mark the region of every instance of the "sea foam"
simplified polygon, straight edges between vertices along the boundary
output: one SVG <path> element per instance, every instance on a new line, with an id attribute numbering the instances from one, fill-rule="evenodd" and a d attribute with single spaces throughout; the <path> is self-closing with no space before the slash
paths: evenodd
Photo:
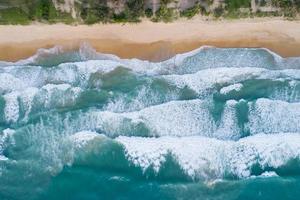
<path id="1" fill-rule="evenodd" d="M 181 138 L 171 137 L 152 138 L 130 137 L 118 137 L 117 140 L 125 146 L 127 158 L 135 165 L 141 167 L 144 171 L 149 168 L 153 168 L 157 173 L 166 160 L 166 156 L 169 154 L 175 159 L 186 174 L 192 178 L 211 179 L 223 178 L 229 175 L 236 176 L 240 178 L 245 178 L 249 177 L 254 173 L 251 169 L 257 165 L 265 172 L 271 168 L 275 170 L 285 166 L 291 161 L 300 159 L 300 138 L 299 134 L 286 134 L 268 135 L 260 134 L 242 139 L 236 142 L 226 141 L 203 137 L 185 137 Z"/>

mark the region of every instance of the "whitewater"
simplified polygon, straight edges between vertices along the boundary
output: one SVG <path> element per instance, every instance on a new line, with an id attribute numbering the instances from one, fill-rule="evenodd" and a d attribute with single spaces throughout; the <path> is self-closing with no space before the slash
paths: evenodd
<path id="1" fill-rule="evenodd" d="M 283 58 L 267 49 L 259 48 L 219 48 L 207 46 L 183 54 L 179 54 L 165 61 L 157 62 L 135 59 L 122 59 L 114 55 L 98 53 L 87 44 L 83 44 L 79 49 L 65 52 L 60 46 L 49 49 L 40 49 L 33 57 L 15 62 L 0 61 L 0 200 L 63 199 L 77 200 L 120 199 L 204 199 L 210 200 L 285 199 L 296 200 L 300 198 L 300 57 Z"/>

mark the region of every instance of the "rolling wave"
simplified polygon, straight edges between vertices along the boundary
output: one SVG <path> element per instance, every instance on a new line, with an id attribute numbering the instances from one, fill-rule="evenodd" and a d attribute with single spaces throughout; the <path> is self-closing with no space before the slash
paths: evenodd
<path id="1" fill-rule="evenodd" d="M 259 184 L 260 179 L 271 178 L 278 179 L 299 176 L 300 148 L 300 58 L 283 58 L 266 49 L 233 48 L 225 49 L 210 47 L 203 47 L 187 53 L 178 55 L 168 60 L 156 63 L 137 59 L 121 59 L 117 56 L 98 53 L 85 43 L 79 50 L 64 51 L 62 47 L 39 50 L 37 54 L 30 58 L 13 63 L 1 62 L 0 78 L 0 197 L 7 199 L 18 199 L 22 196 L 30 200 L 57 188 L 67 173 L 75 174 L 79 169 L 81 180 L 87 172 L 102 177 L 106 182 L 115 181 L 119 183 L 141 180 L 148 190 L 150 186 L 145 182 L 158 182 L 159 190 L 165 191 L 160 183 L 169 183 L 168 191 L 174 191 L 179 183 L 185 185 L 201 183 L 201 190 L 208 190 L 210 183 L 220 182 L 227 185 L 235 181 L 239 184 L 253 181 Z M 15 184 L 10 183 L 15 179 Z"/>

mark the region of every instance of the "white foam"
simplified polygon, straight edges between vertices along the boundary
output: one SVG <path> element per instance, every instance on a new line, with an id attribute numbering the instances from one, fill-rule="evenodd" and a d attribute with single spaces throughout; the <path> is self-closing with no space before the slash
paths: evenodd
<path id="1" fill-rule="evenodd" d="M 46 90 L 46 91 L 51 93 L 52 91 L 57 89 L 58 90 L 62 90 L 64 91 L 70 88 L 71 86 L 68 84 L 57 84 L 59 85 L 52 84 L 48 84 L 44 86 L 41 88 Z"/>
<path id="2" fill-rule="evenodd" d="M 181 88 L 186 87 L 186 86 L 190 88 L 199 94 L 205 95 L 207 90 L 213 89 L 216 84 L 222 85 L 227 84 L 232 84 L 260 76 L 268 70 L 260 68 L 216 68 L 214 69 L 208 69 L 202 70 L 194 74 L 178 75 L 169 75 L 163 76 L 163 78 Z"/>
<path id="3" fill-rule="evenodd" d="M 15 122 L 19 119 L 20 115 L 20 104 L 22 109 L 25 113 L 24 114 L 24 120 L 27 120 L 28 116 L 32 109 L 35 103 L 36 103 L 44 108 L 48 108 L 62 107 L 71 105 L 75 105 L 77 99 L 82 91 L 82 89 L 78 87 L 72 87 L 68 84 L 60 84 L 56 85 L 52 84 L 47 84 L 40 89 L 33 87 L 29 87 L 22 91 L 17 91 L 9 93 L 4 95 L 5 104 L 4 113 L 6 122 Z"/>
<path id="4" fill-rule="evenodd" d="M 237 101 L 233 100 L 228 100 L 225 105 L 224 110 L 221 117 L 220 123 L 217 130 L 216 131 L 213 135 L 215 138 L 226 139 L 236 140 L 240 138 L 241 137 L 240 133 L 240 129 L 238 126 L 238 120 L 236 114 L 236 106 L 238 103 Z"/>
<path id="5" fill-rule="evenodd" d="M 119 60 L 121 59 L 117 56 L 112 54 L 100 53 L 95 50 L 89 43 L 85 42 L 84 42 L 80 44 L 79 53 L 81 59 L 84 60 L 95 60 L 93 59 L 102 60 Z"/>
<path id="6" fill-rule="evenodd" d="M 13 93 L 9 93 L 5 95 L 4 96 L 5 104 L 4 113 L 6 121 L 7 122 L 16 122 L 18 120 L 19 116 L 19 106 L 18 97 L 20 93 L 18 92 L 11 92 Z"/>
<path id="7" fill-rule="evenodd" d="M 15 132 L 13 129 L 8 129 L 10 128 L 6 129 L 1 132 L 0 133 L 0 159 L 1 161 L 1 157 L 5 159 L 8 159 L 5 156 L 1 155 L 6 147 L 7 145 L 8 139 L 9 141 Z M 12 143 L 14 142 L 12 141 L 11 141 Z"/>
<path id="8" fill-rule="evenodd" d="M 81 148 L 85 146 L 88 142 L 96 138 L 97 137 L 101 136 L 101 135 L 95 132 L 87 131 L 80 131 L 82 132 L 78 132 L 73 135 L 70 136 L 71 141 L 73 142 L 76 148 Z"/>
<path id="9" fill-rule="evenodd" d="M 282 101 L 276 100 L 263 99 L 259 99 L 253 103 L 249 103 L 249 121 L 248 126 L 250 130 L 251 134 L 254 134 L 262 132 L 267 133 L 293 132 L 300 132 L 300 103 L 290 103 Z"/>
<path id="10" fill-rule="evenodd" d="M 214 177 L 220 173 L 219 171 L 224 169 L 219 165 L 223 162 L 218 157 L 225 147 L 222 142 L 215 139 L 210 139 L 199 137 L 188 137 L 180 138 L 170 137 L 152 138 L 120 137 L 116 139 L 125 146 L 127 156 L 130 161 L 137 166 L 141 167 L 144 171 L 151 167 L 157 172 L 165 161 L 168 153 L 176 160 L 187 175 L 194 177 L 198 174 L 205 177 L 210 176 Z"/>
<path id="11" fill-rule="evenodd" d="M 210 48 L 212 47 L 204 47 L 182 55 L 178 55 L 168 61 L 155 63 L 134 59 L 120 59 L 117 57 L 106 55 L 103 56 L 99 55 L 90 57 L 100 60 L 92 60 L 69 63 L 63 63 L 55 67 L 48 68 L 37 66 L 21 66 L 32 62 L 37 58 L 32 58 L 25 62 L 21 61 L 13 66 L 5 67 L 3 70 L 4 74 L 0 74 L 0 89 L 11 92 L 13 90 L 19 90 L 25 87 L 40 87 L 46 83 L 59 84 L 67 83 L 71 85 L 81 83 L 81 86 L 86 86 L 87 83 L 91 74 L 98 72 L 99 73 L 107 73 L 121 66 L 130 69 L 136 73 L 151 75 L 170 74 L 178 73 L 178 68 L 182 68 L 181 70 L 185 71 L 186 67 L 180 66 L 186 58 L 192 57 L 204 49 Z M 300 77 L 300 72 L 297 70 L 288 69 L 279 71 L 275 71 L 252 67 L 238 67 L 235 63 L 235 68 L 223 67 L 211 69 L 199 68 L 195 74 L 177 75 L 171 75 L 163 77 L 172 83 L 181 87 L 188 86 L 199 93 L 202 93 L 211 88 L 216 84 L 234 84 L 242 80 L 254 78 L 260 75 L 260 78 L 274 78 L 276 77 L 291 78 L 295 79 Z M 62 51 L 59 47 L 48 50 L 40 50 L 48 56 L 53 53 L 55 54 Z M 13 86 L 6 84 L 9 78 L 9 81 L 14 83 Z M 42 55 L 37 55 L 34 57 L 38 57 Z M 4 81 L 1 81 L 1 75 L 2 77 Z M 197 65 L 197 63 L 193 63 L 193 65 Z M 82 55 L 85 56 L 89 57 L 88 55 Z M 94 52 L 90 54 L 96 54 Z"/>
<path id="12" fill-rule="evenodd" d="M 0 94 L 2 93 L 6 93 L 11 92 L 16 90 L 20 90 L 26 87 L 26 84 L 19 79 L 10 74 L 6 73 L 0 73 Z"/>
<path id="13" fill-rule="evenodd" d="M 41 86 L 45 82 L 47 74 L 47 70 L 39 66 L 20 66 L 16 65 L 18 66 L 11 66 L 3 68 L 3 73 L 5 73 L 9 74 L 13 76 L 22 82 L 22 84 L 23 84 L 21 89 L 27 87 L 36 87 Z"/>
<path id="14" fill-rule="evenodd" d="M 272 69 L 289 68 L 295 68 L 290 62 L 284 62 L 291 59 L 283 59 L 279 56 L 265 49 L 257 48 L 241 48 L 243 49 L 235 48 L 212 48 L 205 48 L 191 52 L 191 55 L 185 56 L 181 59 L 179 65 L 175 71 L 181 74 L 186 72 L 191 73 L 201 70 L 210 68 L 231 67 L 236 67 L 240 68 L 247 67 L 255 67 Z M 296 60 L 293 65 L 299 65 Z M 174 59 L 170 59 L 170 65 Z"/>
<path id="15" fill-rule="evenodd" d="M 237 102 L 233 100 L 228 101 L 225 105 L 224 111 L 219 122 L 215 122 L 210 110 L 212 102 L 196 99 L 198 100 L 180 101 L 173 101 L 163 104 L 148 107 L 138 111 L 123 113 L 115 113 L 107 111 L 99 112 L 92 112 L 88 114 L 92 119 L 89 121 L 94 121 L 97 123 L 96 128 L 111 136 L 126 135 L 139 134 L 134 132 L 139 125 L 144 125 L 147 129 L 150 136 L 189 136 L 198 135 L 223 139 L 237 140 L 240 137 L 235 108 Z"/>
<path id="16" fill-rule="evenodd" d="M 237 142 L 233 147 L 234 151 L 231 151 L 230 158 L 231 156 L 230 165 L 232 171 L 240 177 L 246 177 L 250 176 L 250 171 L 253 166 L 257 163 L 262 169 L 273 168 L 277 168 L 285 166 L 289 161 L 294 159 L 299 160 L 300 158 L 300 135 L 295 133 L 282 133 L 271 135 L 260 134 L 253 136 L 244 138 Z"/>
<path id="17" fill-rule="evenodd" d="M 20 94 L 19 98 L 25 112 L 24 117 L 26 121 L 28 118 L 28 116 L 31 111 L 33 104 L 34 97 L 35 97 L 39 90 L 37 89 L 39 88 L 29 87 Z"/>
<path id="18" fill-rule="evenodd" d="M 51 55 L 56 55 L 60 54 L 64 52 L 63 47 L 58 45 L 59 46 L 55 46 L 49 49 L 43 49 L 45 48 L 38 49 L 37 53 L 34 55 L 26 59 L 21 60 L 15 63 L 17 65 L 26 65 L 35 64 L 33 63 L 38 62 L 38 60 L 44 57 L 49 57 Z"/>
<path id="19" fill-rule="evenodd" d="M 2 155 L 0 155 L 0 161 L 5 161 L 10 160 L 8 158 Z M 1 172 L 0 170 L 0 174 L 1 176 Z"/>
<path id="20" fill-rule="evenodd" d="M 43 103 L 45 108 L 62 107 L 75 104 L 76 100 L 82 91 L 82 89 L 78 87 L 71 87 L 71 85 L 67 84 L 48 84 L 44 86 L 43 86 L 40 91 L 38 95 L 41 102 L 42 101 Z"/>
<path id="21" fill-rule="evenodd" d="M 174 101 L 159 105 L 146 108 L 136 112 L 122 113 L 114 113 L 106 111 L 104 112 L 95 112 L 98 117 L 98 127 L 103 130 L 108 134 L 119 133 L 128 126 L 132 128 L 138 124 L 142 123 L 146 125 L 149 130 L 151 135 L 170 135 L 177 136 L 192 135 L 207 134 L 208 137 L 215 129 L 215 125 L 210 114 L 206 103 L 200 100 L 193 100 L 189 101 Z"/>
<path id="22" fill-rule="evenodd" d="M 296 80 L 300 78 L 300 70 L 290 69 L 286 69 L 284 70 L 274 71 L 277 72 L 278 75 L 277 76 L 285 78 L 293 79 L 297 79 Z"/>
<path id="23" fill-rule="evenodd" d="M 42 48 L 37 50 L 36 54 L 26 59 L 21 60 L 14 63 L 6 63 L 8 64 L 21 65 L 25 65 L 38 64 L 39 61 L 52 56 L 54 57 L 60 55 L 64 53 L 68 53 L 69 52 L 62 47 L 64 46 L 57 45 L 53 47 L 48 49 L 46 49 Z M 89 43 L 83 42 L 80 46 L 77 52 L 77 56 L 78 55 L 80 60 L 84 61 L 85 60 L 121 60 L 118 56 L 110 54 L 99 53 L 88 44 Z M 74 54 L 76 54 L 75 51 Z"/>
<path id="24" fill-rule="evenodd" d="M 78 52 L 74 52 L 74 54 L 81 62 L 71 64 L 78 64 L 82 66 L 85 62 L 92 66 L 96 63 L 99 66 L 104 66 L 109 65 L 111 69 L 120 66 L 124 66 L 137 72 L 155 75 L 160 74 L 185 73 L 191 71 L 189 68 L 195 68 L 194 72 L 197 71 L 208 68 L 221 67 L 256 67 L 271 68 L 275 64 L 274 68 L 291 68 L 289 67 L 295 68 L 299 67 L 299 59 L 293 58 L 284 59 L 267 49 L 252 48 L 234 49 L 222 49 L 208 46 L 204 46 L 189 52 L 182 54 L 178 54 L 166 61 L 153 63 L 145 60 L 133 59 L 121 59 L 114 55 L 97 53 L 88 43 L 83 43 L 79 48 Z M 57 46 L 50 49 L 41 49 L 33 56 L 27 59 L 19 61 L 15 63 L 5 63 L 8 65 L 28 65 L 36 63 L 41 59 L 66 53 L 61 46 Z M 72 63 L 67 63 L 65 65 L 69 65 Z M 230 58 L 234 55 L 234 59 Z M 292 62 L 288 61 L 292 60 Z"/>
<path id="25" fill-rule="evenodd" d="M 9 94 L 4 95 L 5 105 L 4 113 L 5 115 L 6 122 L 16 122 L 19 118 L 20 105 L 22 105 L 22 108 L 25 112 L 25 118 L 27 118 L 31 110 L 33 104 L 33 100 L 35 96 L 38 92 L 38 88 L 29 87 L 22 91 L 9 93 Z"/>
<path id="26" fill-rule="evenodd" d="M 137 113 L 131 113 L 132 118 L 135 119 L 143 120 L 146 124 L 152 131 L 158 135 L 162 136 L 167 134 L 168 135 L 178 136 L 191 135 L 207 134 L 212 133 L 215 128 L 213 121 L 208 109 L 206 109 L 206 103 L 200 100 L 192 100 L 190 101 L 175 101 L 160 105 L 146 108 Z"/>
<path id="27" fill-rule="evenodd" d="M 277 168 L 285 166 L 291 159 L 300 159 L 300 134 L 287 134 L 267 135 L 262 134 L 242 139 L 236 142 L 219 140 L 215 139 L 196 136 L 179 138 L 173 137 L 150 138 L 130 137 L 126 137 L 122 136 L 115 139 L 119 142 L 124 145 L 127 158 L 135 165 L 141 167 L 144 171 L 152 167 L 157 173 L 166 159 L 166 155 L 169 154 L 175 159 L 186 174 L 192 178 L 211 179 L 223 178 L 227 175 L 233 175 L 242 178 L 246 178 L 251 176 L 251 168 L 256 165 L 260 166 L 263 170 L 270 168 Z"/>
<path id="28" fill-rule="evenodd" d="M 240 91 L 242 89 L 243 85 L 241 83 L 237 83 L 237 84 L 230 85 L 226 87 L 221 88 L 220 93 L 224 95 L 225 95 L 233 91 Z"/>
<path id="29" fill-rule="evenodd" d="M 202 46 L 202 47 L 195 49 L 186 53 L 178 54 L 177 54 L 172 58 L 168 59 L 170 60 L 165 61 L 166 64 L 174 64 L 175 66 L 179 66 L 183 64 L 184 61 L 190 57 L 197 55 L 198 53 L 202 51 L 208 49 L 212 49 L 216 47 L 210 46 Z"/>
<path id="30" fill-rule="evenodd" d="M 78 62 L 74 63 L 78 68 L 79 72 L 82 74 L 86 74 L 86 75 L 97 72 L 106 73 L 110 72 L 118 67 L 123 66 L 124 65 L 120 62 L 111 60 L 100 60 L 102 61 L 96 60 L 91 60 L 83 62 Z"/>
<path id="31" fill-rule="evenodd" d="M 240 138 L 236 115 L 235 114 L 236 101 L 229 101 L 225 104 L 224 111 L 218 122 L 215 122 L 210 112 L 211 102 L 207 102 L 202 100 L 192 100 L 188 101 L 174 101 L 159 105 L 149 107 L 138 111 L 123 113 L 116 113 L 108 111 L 101 111 L 93 109 L 87 112 L 78 113 L 79 118 L 71 118 L 69 122 L 68 118 L 64 121 L 71 124 L 67 125 L 69 132 L 75 132 L 78 130 L 96 130 L 109 136 L 114 137 L 121 135 L 132 136 L 136 135 L 151 136 L 184 136 L 199 135 L 229 140 L 235 140 Z"/>
<path id="32" fill-rule="evenodd" d="M 110 101 L 108 103 L 105 107 L 104 110 L 115 112 L 129 112 L 133 111 L 140 110 L 148 106 L 153 105 L 160 103 L 160 99 L 159 95 L 160 95 L 157 91 L 153 91 L 149 86 L 143 86 L 136 90 L 138 91 L 136 96 L 134 97 L 129 96 L 131 95 L 122 95 L 117 98 Z M 178 95 L 174 93 L 168 93 L 162 94 L 165 96 L 166 100 L 173 100 L 178 99 Z M 114 95 L 112 91 L 110 91 L 110 95 Z M 127 100 L 130 99 L 130 101 Z"/>
<path id="33" fill-rule="evenodd" d="M 268 178 L 269 177 L 278 177 L 278 174 L 276 172 L 272 171 L 268 171 L 263 173 L 258 177 L 264 177 Z"/>

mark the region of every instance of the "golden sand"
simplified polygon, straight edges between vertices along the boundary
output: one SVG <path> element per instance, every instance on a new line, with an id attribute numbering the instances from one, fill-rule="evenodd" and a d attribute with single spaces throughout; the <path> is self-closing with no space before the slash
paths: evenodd
<path id="1" fill-rule="evenodd" d="M 61 45 L 68 49 L 78 48 L 81 42 L 87 42 L 99 52 L 115 54 L 123 58 L 133 58 L 148 59 L 154 61 L 164 60 L 178 53 L 189 51 L 204 45 L 208 45 L 220 47 L 265 47 L 279 54 L 284 57 L 300 56 L 300 21 L 287 21 L 280 19 L 254 19 L 227 21 L 205 21 L 202 19 L 194 19 L 192 20 L 181 20 L 171 23 L 154 23 L 146 21 L 136 24 L 98 24 L 90 26 L 84 25 L 73 26 L 61 24 L 52 25 L 36 24 L 26 26 L 12 25 L 0 26 L 0 60 L 14 61 L 28 57 L 32 55 L 40 48 L 49 48 L 57 45 Z"/>

